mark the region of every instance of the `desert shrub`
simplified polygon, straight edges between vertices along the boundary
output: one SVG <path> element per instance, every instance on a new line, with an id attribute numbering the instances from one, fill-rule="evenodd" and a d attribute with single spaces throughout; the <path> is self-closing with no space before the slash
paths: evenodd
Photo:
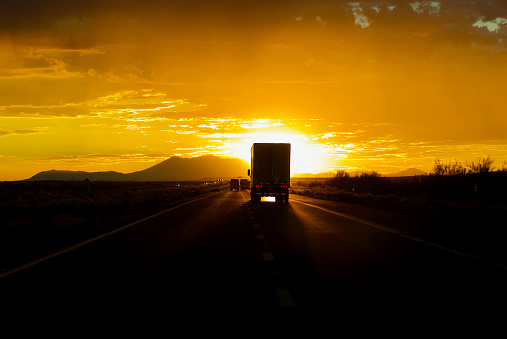
<path id="1" fill-rule="evenodd" d="M 23 238 L 39 239 L 46 235 L 83 226 L 94 228 L 102 223 L 106 223 L 117 218 L 123 218 L 134 214 L 138 215 L 151 212 L 172 203 L 209 192 L 215 186 L 206 186 L 199 183 L 190 183 L 176 187 L 174 183 L 163 182 L 70 182 L 10 182 L 0 183 L 0 244 L 7 244 L 9 240 Z"/>
<path id="2" fill-rule="evenodd" d="M 367 173 L 362 173 L 353 177 L 352 177 L 345 171 L 341 170 L 332 178 L 326 181 L 325 184 L 329 186 L 335 187 L 342 190 L 350 192 L 363 193 L 369 193 L 378 194 L 383 193 L 383 187 L 385 182 L 379 173 L 374 171 Z"/>
<path id="3" fill-rule="evenodd" d="M 321 188 L 325 188 L 326 184 L 325 182 L 321 182 L 313 181 L 309 183 L 308 186 L 311 189 Z"/>
<path id="4" fill-rule="evenodd" d="M 447 163 L 442 163 L 440 159 L 434 160 L 433 173 L 438 176 L 448 176 L 470 174 L 479 174 L 492 172 L 496 168 L 493 166 L 494 160 L 490 156 L 486 156 L 488 157 L 482 158 L 478 157 L 476 161 L 467 161 L 463 164 L 457 160 L 453 162 Z M 503 167 L 499 170 L 502 171 L 505 167 L 505 161 Z"/>
<path id="5" fill-rule="evenodd" d="M 465 167 L 457 160 L 453 162 L 447 163 L 442 163 L 440 159 L 436 159 L 434 163 L 433 172 L 434 174 L 438 176 L 445 175 L 459 175 L 464 174 L 467 172 Z"/>
<path id="6" fill-rule="evenodd" d="M 51 228 L 57 231 L 61 230 L 70 229 L 85 222 L 85 217 L 80 215 L 75 214 L 66 212 L 61 212 L 55 214 L 50 221 Z"/>
<path id="7" fill-rule="evenodd" d="M 293 186 L 292 193 L 356 204 L 371 205 L 407 211 L 436 211 L 435 206 L 444 205 L 448 208 L 455 210 L 460 206 L 507 206 L 507 170 L 493 171 L 492 160 L 488 157 L 473 163 L 469 163 L 465 166 L 457 161 L 446 165 L 437 159 L 435 163 L 434 172 L 428 175 L 412 177 L 398 178 L 383 177 L 376 172 L 366 173 L 352 177 L 343 171 L 338 171 L 335 176 L 327 180 L 311 182 L 305 185 L 301 183 Z"/>
<path id="8" fill-rule="evenodd" d="M 478 157 L 477 162 L 467 162 L 466 165 L 469 168 L 468 173 L 476 174 L 483 173 L 487 173 L 493 170 L 494 169 L 493 162 L 495 161 L 488 156 L 487 158 L 479 158 Z"/>

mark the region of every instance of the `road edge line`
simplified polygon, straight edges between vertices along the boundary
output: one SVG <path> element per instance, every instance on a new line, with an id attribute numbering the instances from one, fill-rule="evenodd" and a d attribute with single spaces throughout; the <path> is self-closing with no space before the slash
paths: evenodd
<path id="1" fill-rule="evenodd" d="M 131 223 L 100 235 L 64 249 L 51 254 L 28 263 L 13 269 L 7 271 L 0 274 L 0 279 L 1 279 L 46 261 L 71 251 L 106 237 L 119 232 L 150 219 L 175 209 L 193 202 L 204 199 L 213 194 L 212 193 L 185 202 L 162 211 Z"/>
<path id="2" fill-rule="evenodd" d="M 335 211 L 319 206 L 315 205 L 296 199 L 292 199 L 292 201 L 313 207 L 337 215 L 356 221 L 381 230 L 395 234 L 399 236 L 433 247 L 476 261 L 504 270 L 507 270 L 507 266 L 502 265 L 456 250 L 434 243 L 412 236 L 405 234 L 402 232 L 367 220 L 340 212 Z"/>

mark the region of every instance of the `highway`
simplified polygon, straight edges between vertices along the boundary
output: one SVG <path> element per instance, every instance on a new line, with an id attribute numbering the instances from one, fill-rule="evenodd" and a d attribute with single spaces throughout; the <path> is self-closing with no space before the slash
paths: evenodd
<path id="1" fill-rule="evenodd" d="M 435 312 L 460 312 L 468 314 L 483 314 L 502 307 L 506 300 L 507 272 L 505 268 L 489 264 L 466 254 L 395 231 L 387 227 L 358 219 L 302 201 L 301 197 L 293 196 L 288 204 L 269 202 L 251 203 L 248 192 L 223 191 L 195 199 L 148 218 L 41 260 L 11 274 L 4 274 L 0 281 L 2 300 L 38 313 L 49 305 L 67 310 L 86 305 L 109 311 L 137 312 L 162 305 L 164 310 L 255 310 L 259 311 L 330 310 L 334 312 L 381 312 L 389 311 L 426 313 L 429 306 Z"/>

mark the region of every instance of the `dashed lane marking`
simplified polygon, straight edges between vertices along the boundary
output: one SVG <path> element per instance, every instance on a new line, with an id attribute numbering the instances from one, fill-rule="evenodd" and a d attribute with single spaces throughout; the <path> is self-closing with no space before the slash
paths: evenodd
<path id="1" fill-rule="evenodd" d="M 279 303 L 281 307 L 285 308 L 296 307 L 295 303 L 288 289 L 284 288 L 275 288 L 275 293 Z M 269 252 L 262 252 L 263 257 L 266 262 L 274 262 L 275 260 L 273 253 Z M 251 220 L 256 220 L 255 215 L 254 217 L 253 212 L 250 208 L 250 206 L 247 206 L 247 212 Z M 256 237 L 259 240 L 264 240 L 267 238 L 262 234 L 257 234 Z M 255 228 L 259 228 L 261 224 L 257 223 L 253 223 L 252 226 Z M 276 272 L 272 272 L 272 275 L 278 277 L 280 273 Z M 262 247 L 266 247 L 265 243 Z"/>

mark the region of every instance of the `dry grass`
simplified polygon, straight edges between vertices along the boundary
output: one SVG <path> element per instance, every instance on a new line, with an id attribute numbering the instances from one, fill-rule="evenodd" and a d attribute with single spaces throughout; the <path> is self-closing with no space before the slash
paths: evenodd
<path id="1" fill-rule="evenodd" d="M 117 226 L 158 211 L 178 202 L 207 193 L 213 190 L 222 189 L 222 185 L 213 184 L 207 185 L 201 182 L 101 182 L 37 181 L 35 182 L 8 182 L 0 183 L 0 268 L 25 261 L 36 253 L 44 253 L 57 250 L 62 247 L 107 231 Z"/>
<path id="2" fill-rule="evenodd" d="M 344 212 L 389 226 L 402 232 L 491 261 L 507 265 L 507 248 L 504 241 L 507 236 L 507 225 L 506 221 L 507 211 L 507 173 L 503 171 L 484 175 L 430 176 L 415 178 L 369 178 L 361 183 L 362 178 L 306 180 L 297 180 L 291 183 L 291 193 L 318 199 Z"/>

